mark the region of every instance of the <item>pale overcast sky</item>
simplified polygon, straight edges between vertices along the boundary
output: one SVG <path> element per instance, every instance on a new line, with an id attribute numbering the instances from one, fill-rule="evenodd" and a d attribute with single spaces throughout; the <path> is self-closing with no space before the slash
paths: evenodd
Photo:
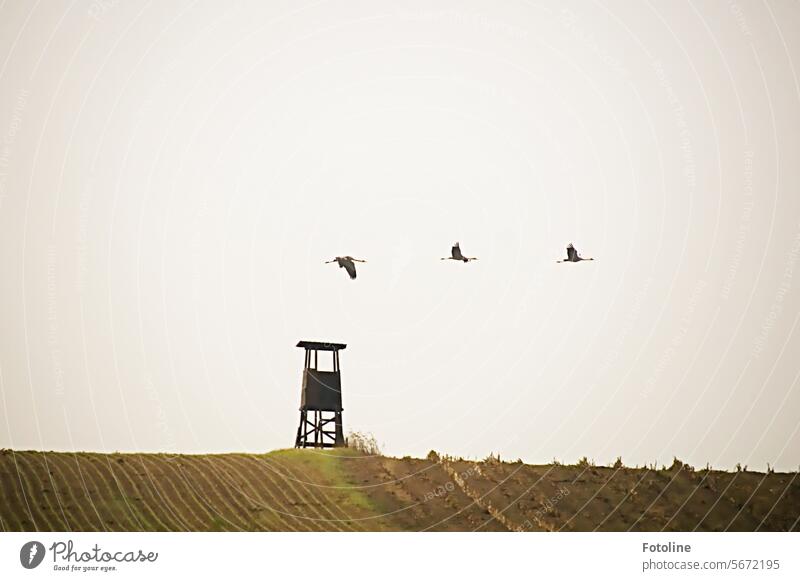
<path id="1" fill-rule="evenodd" d="M 11 2 L 0 5 L 0 446 L 18 449 L 181 452 L 262 451 L 294 444 L 303 353 L 294 346 L 299 339 L 347 342 L 341 357 L 345 428 L 373 432 L 390 455 L 424 455 L 429 449 L 480 459 L 491 452 L 533 463 L 589 457 L 600 463 L 671 463 L 674 455 L 694 465 L 796 468 L 800 462 L 799 412 L 800 220 L 800 6 L 795 2 L 178 2 Z M 355 282 L 327 259 L 347 254 L 366 259 Z M 595 262 L 556 264 L 569 241 Z M 476 262 L 441 261 L 455 240 Z"/>

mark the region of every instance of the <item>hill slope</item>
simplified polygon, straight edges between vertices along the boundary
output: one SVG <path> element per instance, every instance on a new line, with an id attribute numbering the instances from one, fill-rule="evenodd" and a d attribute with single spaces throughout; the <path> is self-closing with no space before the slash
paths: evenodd
<path id="1" fill-rule="evenodd" d="M 365 530 L 456 531 L 727 530 L 797 530 L 800 516 L 800 482 L 797 473 L 768 474 L 747 472 L 695 471 L 679 464 L 668 470 L 549 465 L 537 466 L 493 461 L 471 462 L 432 455 L 425 459 L 365 456 L 347 448 L 333 451 L 282 450 L 260 455 L 246 454 L 196 455 L 0 452 L 0 530 L 143 531 L 361 531 Z"/>

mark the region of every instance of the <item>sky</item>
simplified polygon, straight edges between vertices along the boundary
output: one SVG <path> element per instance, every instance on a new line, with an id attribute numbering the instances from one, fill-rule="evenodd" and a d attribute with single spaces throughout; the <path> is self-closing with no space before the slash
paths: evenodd
<path id="1" fill-rule="evenodd" d="M 14 449 L 184 452 L 265 451 L 294 445 L 303 359 L 297 340 L 346 342 L 341 357 L 345 429 L 373 433 L 387 454 L 421 456 L 432 450 L 467 457 L 573 462 L 584 456 L 599 463 L 671 464 L 673 456 L 695 466 L 795 469 L 800 465 L 800 335 L 800 194 L 800 5 L 792 2 L 250 2 L 10 2 L 0 8 L 0 446 Z M 363 258 L 355 282 L 329 260 L 342 254 Z M 569 242 L 593 262 L 557 264 Z M 441 261 L 455 240 L 474 262 Z"/>

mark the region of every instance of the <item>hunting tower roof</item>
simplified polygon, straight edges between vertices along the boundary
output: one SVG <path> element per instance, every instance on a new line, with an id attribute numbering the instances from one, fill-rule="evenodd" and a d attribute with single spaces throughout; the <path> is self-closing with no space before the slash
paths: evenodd
<path id="1" fill-rule="evenodd" d="M 296 347 L 304 348 L 307 350 L 338 351 L 346 348 L 346 344 L 338 343 L 325 342 L 309 341 L 299 341 Z"/>

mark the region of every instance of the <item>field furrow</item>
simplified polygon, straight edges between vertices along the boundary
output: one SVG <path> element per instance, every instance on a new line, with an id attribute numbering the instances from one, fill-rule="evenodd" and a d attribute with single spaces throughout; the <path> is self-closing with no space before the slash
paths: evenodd
<path id="1" fill-rule="evenodd" d="M 223 460 L 228 467 L 229 472 L 239 484 L 240 489 L 255 506 L 265 509 L 270 512 L 278 521 L 277 526 L 285 527 L 289 530 L 301 530 L 308 531 L 313 530 L 303 518 L 297 516 L 297 501 L 289 498 L 276 481 L 268 474 L 258 474 L 253 471 L 234 454 L 224 455 Z M 245 488 L 251 491 L 245 493 Z"/>
<path id="2" fill-rule="evenodd" d="M 67 516 L 67 511 L 64 500 L 62 497 L 58 483 L 51 468 L 47 453 L 43 451 L 38 457 L 38 462 L 39 474 L 43 474 L 42 483 L 49 486 L 62 519 L 69 530 L 73 530 L 73 524 Z"/>
<path id="3" fill-rule="evenodd" d="M 141 525 L 133 509 L 127 501 L 122 482 L 126 481 L 125 475 L 117 468 L 117 473 L 109 456 L 93 454 L 78 454 L 78 460 L 81 472 L 86 478 L 87 490 L 90 494 L 94 493 L 94 504 L 103 521 L 105 527 L 111 530 L 142 530 Z"/>
<path id="4" fill-rule="evenodd" d="M 21 480 L 17 470 L 13 452 L 4 451 L 0 456 L 0 485 L 3 495 L 3 506 L 9 507 L 2 516 L 6 530 L 18 531 L 31 530 L 36 530 L 36 525 L 26 498 L 23 492 Z"/>
<path id="5" fill-rule="evenodd" d="M 43 530 L 68 530 L 61 527 L 64 523 L 59 523 L 57 511 L 51 503 L 48 495 L 40 484 L 31 460 L 35 454 L 15 454 L 16 468 L 21 479 L 22 489 L 38 525 Z"/>
<path id="6" fill-rule="evenodd" d="M 230 506 L 227 511 L 222 507 L 226 506 L 220 502 L 215 503 L 213 499 L 215 495 L 219 500 L 219 496 L 214 490 L 213 486 L 202 473 L 189 473 L 183 461 L 177 461 L 175 468 L 185 485 L 191 492 L 198 502 L 203 504 L 211 517 L 209 528 L 213 530 L 244 531 L 248 527 L 233 522 L 232 518 L 238 520 L 238 515 L 230 510 Z"/>
<path id="7" fill-rule="evenodd" d="M 93 500 L 84 487 L 82 478 L 71 469 L 69 456 L 65 454 L 51 454 L 48 460 L 51 473 L 60 486 L 62 499 L 74 525 L 75 530 L 83 531 L 104 530 L 102 521 L 93 519 L 89 516 L 94 507 Z"/>
<path id="8" fill-rule="evenodd" d="M 344 530 L 339 522 L 328 512 L 327 516 L 323 513 L 322 506 L 318 498 L 309 492 L 295 479 L 271 463 L 269 459 L 260 456 L 256 457 L 247 455 L 242 457 L 243 461 L 252 463 L 260 470 L 270 473 L 289 496 L 306 508 L 306 517 L 321 530 L 330 530 L 339 531 Z"/>
<path id="9" fill-rule="evenodd" d="M 269 500 L 265 500 L 251 485 L 249 488 L 247 478 L 243 477 L 238 466 L 232 466 L 229 462 L 228 455 L 221 455 L 214 458 L 222 486 L 227 488 L 232 496 L 237 499 L 239 505 L 245 508 L 252 520 L 252 526 L 259 530 L 272 531 L 278 531 L 282 530 L 293 531 L 297 530 L 292 524 L 285 521 L 278 508 L 280 502 L 268 492 Z M 245 490 L 247 486 L 249 490 Z"/>
<path id="10" fill-rule="evenodd" d="M 295 481 L 303 494 L 312 499 L 323 512 L 323 517 L 333 522 L 337 522 L 342 530 L 354 532 L 364 529 L 352 520 L 353 516 L 345 511 L 330 490 L 325 487 L 324 483 L 320 483 L 320 476 L 312 473 L 299 466 L 293 471 L 291 463 L 283 462 L 274 455 L 263 459 L 275 467 L 276 471 Z"/>
<path id="11" fill-rule="evenodd" d="M 124 496 L 125 502 L 135 516 L 142 530 L 155 531 L 181 530 L 181 523 L 174 516 L 154 488 L 149 474 L 140 456 L 135 454 L 129 456 L 124 463 L 116 462 L 116 470 L 120 480 L 124 487 L 120 492 Z"/>
<path id="12" fill-rule="evenodd" d="M 200 505 L 188 491 L 179 478 L 177 478 L 171 469 L 171 462 L 159 457 L 154 457 L 150 455 L 141 455 L 141 463 L 147 467 L 147 471 L 153 483 L 159 482 L 160 495 L 166 505 L 176 516 L 180 514 L 180 520 L 187 530 L 193 530 L 206 531 L 211 520 L 210 516 L 202 505 Z"/>
<path id="13" fill-rule="evenodd" d="M 221 473 L 215 463 L 202 456 L 189 456 L 185 458 L 184 469 L 189 477 L 201 478 L 205 484 L 209 500 L 221 514 L 225 514 L 233 522 L 233 526 L 240 530 L 265 530 L 252 519 L 250 512 L 237 495 L 233 493 L 230 487 L 225 480 L 225 475 Z"/>

